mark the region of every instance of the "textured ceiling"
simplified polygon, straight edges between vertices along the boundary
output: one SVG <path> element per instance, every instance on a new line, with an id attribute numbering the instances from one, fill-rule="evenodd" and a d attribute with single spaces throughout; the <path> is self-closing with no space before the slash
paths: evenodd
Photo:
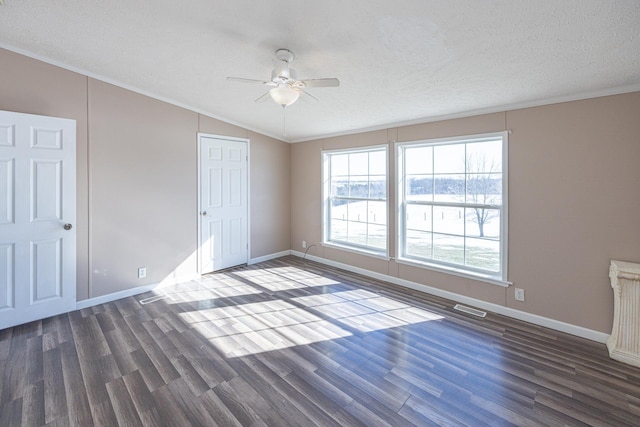
<path id="1" fill-rule="evenodd" d="M 182 1 L 150 0 L 125 1 L 69 0 L 5 0 L 0 9 L 0 46 L 181 105 L 286 141 L 297 141 L 468 114 L 597 95 L 640 90 L 640 2 L 636 0 L 519 0 L 487 1 L 467 0 L 322 1 L 280 0 L 198 0 Z M 272 102 L 254 103 L 266 90 L 262 86 L 226 81 L 226 75 L 269 80 L 274 53 L 277 48 L 288 48 L 296 53 L 294 65 L 300 78 L 338 77 L 341 87 L 308 89 L 320 102 L 304 98 L 286 109 L 286 136 L 282 108 Z"/>

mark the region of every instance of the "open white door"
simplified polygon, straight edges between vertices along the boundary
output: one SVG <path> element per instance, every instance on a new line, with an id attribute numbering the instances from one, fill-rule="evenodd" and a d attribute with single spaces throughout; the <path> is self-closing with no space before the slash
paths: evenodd
<path id="1" fill-rule="evenodd" d="M 200 135 L 199 140 L 199 211 L 200 215 L 199 234 L 199 259 L 200 273 L 204 274 L 242 264 L 248 263 L 248 140 Z"/>
<path id="2" fill-rule="evenodd" d="M 0 111 L 0 329 L 74 310 L 76 305 L 76 233 L 75 229 L 76 207 L 76 124 L 73 120 Z"/>

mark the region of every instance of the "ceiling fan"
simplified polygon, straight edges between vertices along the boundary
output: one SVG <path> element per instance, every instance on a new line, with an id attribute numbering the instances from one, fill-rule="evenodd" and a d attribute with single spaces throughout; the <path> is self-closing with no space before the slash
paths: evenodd
<path id="1" fill-rule="evenodd" d="M 236 77 L 227 77 L 227 80 L 248 83 L 256 83 L 274 87 L 255 100 L 257 102 L 265 100 L 270 96 L 275 102 L 283 107 L 291 105 L 296 102 L 301 94 L 311 97 L 317 101 L 319 99 L 306 91 L 305 88 L 316 87 L 337 87 L 341 84 L 337 78 L 326 78 L 297 80 L 297 72 L 289 66 L 293 61 L 295 57 L 294 53 L 287 49 L 278 49 L 275 54 L 277 57 L 272 60 L 274 68 L 271 74 L 271 80 L 266 81 Z"/>

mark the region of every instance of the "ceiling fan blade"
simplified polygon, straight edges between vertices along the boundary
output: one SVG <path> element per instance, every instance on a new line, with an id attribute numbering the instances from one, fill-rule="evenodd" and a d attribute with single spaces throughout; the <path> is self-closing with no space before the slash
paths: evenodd
<path id="1" fill-rule="evenodd" d="M 340 81 L 336 78 L 324 78 L 320 79 L 312 79 L 300 80 L 300 82 L 304 84 L 304 87 L 337 87 L 340 85 Z"/>
<path id="2" fill-rule="evenodd" d="M 227 77 L 227 80 L 232 81 L 234 81 L 244 83 L 257 83 L 265 85 L 274 85 L 273 82 L 253 79 L 242 78 L 238 77 Z"/>
<path id="3" fill-rule="evenodd" d="M 263 102 L 269 99 L 270 97 L 270 91 L 268 91 L 256 99 L 255 100 L 254 102 Z"/>
<path id="4" fill-rule="evenodd" d="M 301 92 L 305 95 L 316 101 L 319 101 L 319 99 L 313 95 L 303 89 L 300 89 Z"/>

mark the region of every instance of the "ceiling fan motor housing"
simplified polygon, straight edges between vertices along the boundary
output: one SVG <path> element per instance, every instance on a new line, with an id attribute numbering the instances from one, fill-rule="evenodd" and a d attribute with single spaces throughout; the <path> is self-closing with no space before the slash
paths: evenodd
<path id="1" fill-rule="evenodd" d="M 278 49 L 276 52 L 276 58 L 279 60 L 289 63 L 293 61 L 295 57 L 294 53 L 291 51 L 287 49 Z"/>

